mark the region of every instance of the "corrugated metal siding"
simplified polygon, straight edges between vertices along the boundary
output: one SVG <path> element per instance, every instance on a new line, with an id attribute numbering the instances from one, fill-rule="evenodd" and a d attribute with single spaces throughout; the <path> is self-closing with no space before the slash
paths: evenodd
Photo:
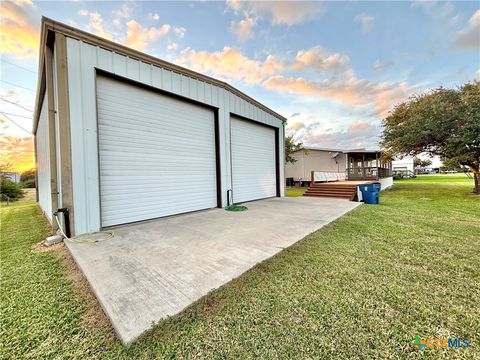
<path id="1" fill-rule="evenodd" d="M 232 164 L 233 186 L 233 200 L 235 203 L 271 197 L 276 196 L 276 178 L 275 155 L 275 130 L 262 125 L 258 125 L 253 122 L 232 117 L 231 121 L 232 127 Z"/>
<path id="2" fill-rule="evenodd" d="M 44 97 L 39 117 L 39 121 L 36 136 L 37 150 L 36 148 L 37 156 L 37 171 L 38 181 L 39 203 L 41 208 L 50 221 L 52 220 L 51 182 L 50 163 L 49 137 L 48 126 L 48 113 L 46 97 Z"/>
<path id="3" fill-rule="evenodd" d="M 102 226 L 108 226 L 216 207 L 216 170 L 214 114 L 212 110 L 175 99 L 104 77 L 98 77 L 97 82 L 99 147 L 100 153 L 100 177 Z"/>
<path id="4" fill-rule="evenodd" d="M 162 90 L 175 93 L 218 108 L 219 120 L 222 203 L 226 206 L 226 191 L 231 188 L 230 141 L 230 113 L 249 118 L 279 128 L 279 141 L 283 145 L 284 133 L 282 121 L 224 89 L 196 79 L 176 73 L 172 71 L 139 61 L 71 38 L 67 38 L 68 78 L 69 87 L 72 158 L 72 177 L 74 193 L 75 215 L 75 230 L 77 234 L 98 230 L 100 226 L 100 209 L 96 113 L 95 82 L 95 68 L 147 84 Z M 283 168 L 284 164 L 281 160 L 281 183 L 284 183 Z M 281 146 L 280 159 L 283 159 L 283 146 Z M 281 191 L 283 196 L 283 185 Z"/>

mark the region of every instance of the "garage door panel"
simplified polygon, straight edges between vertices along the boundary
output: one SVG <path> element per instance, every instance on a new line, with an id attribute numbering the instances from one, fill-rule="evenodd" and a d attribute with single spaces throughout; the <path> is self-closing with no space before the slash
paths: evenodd
<path id="1" fill-rule="evenodd" d="M 213 111 L 205 108 L 111 79 L 100 76 L 97 80 L 98 125 L 99 148 L 102 226 L 109 226 L 215 207 L 217 202 L 216 184 L 215 129 Z"/>
<path id="2" fill-rule="evenodd" d="M 232 174 L 233 196 L 234 202 L 240 202 L 254 200 L 276 196 L 276 181 L 275 148 L 276 143 L 275 138 L 275 130 L 265 126 L 259 125 L 254 122 L 233 117 L 231 118 L 232 150 Z"/>

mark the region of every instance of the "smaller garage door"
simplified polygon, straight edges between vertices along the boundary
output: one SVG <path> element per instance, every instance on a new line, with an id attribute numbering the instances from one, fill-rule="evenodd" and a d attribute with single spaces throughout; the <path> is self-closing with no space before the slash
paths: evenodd
<path id="1" fill-rule="evenodd" d="M 232 117 L 231 122 L 232 179 L 233 201 L 236 203 L 266 198 L 276 196 L 276 176 L 275 151 L 276 143 L 275 138 L 276 134 L 274 129 L 266 126 L 256 124 L 255 122 Z"/>

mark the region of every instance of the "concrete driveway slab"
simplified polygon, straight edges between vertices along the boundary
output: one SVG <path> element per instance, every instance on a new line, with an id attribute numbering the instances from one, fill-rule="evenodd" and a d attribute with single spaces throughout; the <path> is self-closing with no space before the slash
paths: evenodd
<path id="1" fill-rule="evenodd" d="M 79 267 L 80 267 L 122 342 L 130 343 L 155 323 L 169 316 L 175 315 L 212 290 L 221 286 L 260 262 L 268 258 L 360 205 L 360 203 L 334 199 L 298 197 L 294 198 L 274 198 L 247 203 L 249 210 L 244 212 L 230 212 L 219 208 L 117 227 L 114 238 L 98 243 L 74 243 L 66 241 L 67 246 Z"/>

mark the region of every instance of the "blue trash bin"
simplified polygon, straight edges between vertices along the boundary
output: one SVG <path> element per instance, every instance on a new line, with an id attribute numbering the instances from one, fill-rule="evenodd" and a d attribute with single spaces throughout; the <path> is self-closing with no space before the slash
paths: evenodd
<path id="1" fill-rule="evenodd" d="M 373 183 L 369 184 L 365 184 L 359 185 L 362 195 L 363 201 L 367 204 L 379 204 L 379 194 L 381 186 L 380 183 Z"/>

